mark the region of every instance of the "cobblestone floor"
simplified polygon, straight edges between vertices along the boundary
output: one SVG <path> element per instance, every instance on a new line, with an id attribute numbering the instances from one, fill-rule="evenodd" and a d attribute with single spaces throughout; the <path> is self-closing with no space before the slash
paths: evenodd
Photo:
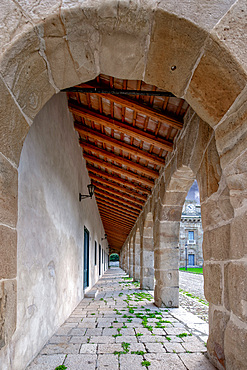
<path id="1" fill-rule="evenodd" d="M 204 321 L 208 322 L 208 307 L 207 302 L 204 295 L 204 282 L 203 275 L 189 273 L 179 271 L 179 283 L 180 291 L 179 298 L 180 306 L 199 317 Z M 188 293 L 195 297 L 194 299 L 186 294 Z"/>
<path id="2" fill-rule="evenodd" d="M 205 356 L 206 348 L 204 344 L 207 338 L 207 324 L 197 317 L 181 308 L 177 309 L 159 309 L 154 305 L 152 296 L 149 292 L 140 290 L 137 283 L 132 283 L 121 269 L 115 268 L 107 271 L 97 284 L 99 293 L 95 299 L 89 298 L 84 298 L 61 327 L 56 332 L 27 369 L 32 370 L 53 370 L 61 364 L 68 370 L 101 370 L 105 369 L 112 370 L 141 370 L 145 369 L 154 370 L 213 370 L 214 368 Z"/>

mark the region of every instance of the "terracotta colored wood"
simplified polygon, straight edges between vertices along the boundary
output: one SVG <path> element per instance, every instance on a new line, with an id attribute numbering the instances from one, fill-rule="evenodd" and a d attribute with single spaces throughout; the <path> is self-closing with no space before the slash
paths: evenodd
<path id="1" fill-rule="evenodd" d="M 108 199 L 117 201 L 122 204 L 125 204 L 130 207 L 136 209 L 140 211 L 142 208 L 142 207 L 135 204 L 134 200 L 131 202 L 125 200 L 121 198 L 117 197 L 112 194 L 110 194 L 98 188 L 95 188 L 95 194 L 98 194 L 104 196 L 106 198 L 110 198 Z"/>
<path id="2" fill-rule="evenodd" d="M 165 139 L 143 131 L 126 123 L 124 123 L 115 119 L 109 118 L 108 117 L 98 113 L 90 110 L 70 101 L 69 104 L 69 109 L 72 113 L 98 123 L 105 127 L 111 128 L 117 131 L 130 136 L 147 143 L 153 145 L 158 148 L 161 148 L 168 151 L 173 151 L 173 144 Z"/>
<path id="3" fill-rule="evenodd" d="M 80 124 L 76 121 L 74 124 L 75 129 L 82 135 L 101 142 L 107 145 L 112 146 L 119 149 L 124 151 L 129 154 L 134 155 L 143 159 L 150 163 L 160 166 L 165 166 L 165 159 L 161 158 L 154 154 L 151 154 L 143 150 L 119 140 L 118 140 L 107 135 L 103 134 L 99 131 L 93 129 L 84 125 Z M 80 142 L 81 147 L 83 142 L 81 139 Z"/>
<path id="4" fill-rule="evenodd" d="M 159 171 L 156 171 L 132 161 L 103 149 L 99 148 L 98 147 L 87 142 L 81 142 L 80 144 L 83 148 L 84 151 L 84 149 L 89 150 L 94 153 L 104 156 L 106 158 L 116 162 L 120 164 L 125 165 L 132 169 L 140 172 L 145 175 L 155 178 L 159 178 Z"/>
<path id="5" fill-rule="evenodd" d="M 177 129 L 182 129 L 183 125 L 183 121 L 168 114 L 164 112 L 159 111 L 138 101 L 125 96 L 106 94 L 96 94 L 99 96 L 103 97 L 108 100 L 121 105 L 124 107 L 128 108 L 133 110 L 157 121 L 160 121 L 168 125 Z M 96 87 L 100 88 L 101 86 L 94 84 L 89 83 L 91 84 L 84 84 L 80 86 L 83 87 L 88 88 L 92 87 Z M 183 105 L 184 100 L 181 100 Z"/>
<path id="6" fill-rule="evenodd" d="M 125 199 L 135 203 L 138 205 L 142 206 L 146 203 L 145 202 L 140 200 L 133 197 L 128 196 L 126 193 L 120 192 L 115 190 L 111 188 L 109 188 L 103 185 L 99 182 L 94 181 L 91 177 L 92 182 L 94 185 L 96 189 L 100 189 L 103 190 L 108 193 L 111 194 L 115 195 L 116 196 L 121 198 L 119 199 Z M 130 194 L 132 193 L 127 193 Z"/>
<path id="7" fill-rule="evenodd" d="M 124 222 L 119 221 L 115 219 L 115 220 L 111 218 L 104 215 L 101 215 L 103 224 L 107 223 L 107 224 L 109 223 L 111 225 L 117 225 L 121 228 L 128 229 L 126 230 L 131 230 L 131 229 L 133 225 L 130 225 L 124 224 Z"/>
<path id="8" fill-rule="evenodd" d="M 101 216 L 103 217 L 107 217 L 107 218 L 115 220 L 132 227 L 134 225 L 134 221 L 133 220 L 129 220 L 125 215 L 117 214 L 116 213 L 111 211 L 112 210 L 108 210 L 101 208 L 100 213 Z"/>
<path id="9" fill-rule="evenodd" d="M 112 213 L 118 215 L 127 217 L 131 220 L 135 222 L 137 218 L 137 216 L 129 213 L 128 210 L 123 211 L 125 210 L 120 209 L 114 205 L 110 204 L 99 199 L 98 198 L 97 204 L 99 209 L 107 210 Z"/>
<path id="10" fill-rule="evenodd" d="M 131 214 L 134 216 L 138 216 L 138 215 L 140 212 L 140 210 L 138 210 L 134 209 L 129 206 L 125 205 L 121 205 L 120 203 L 105 197 L 101 194 L 95 193 L 96 200 L 100 202 L 105 202 L 103 203 L 108 204 L 113 206 L 118 207 L 118 209 L 122 211 L 122 210 L 127 212 L 127 214 Z"/>
<path id="11" fill-rule="evenodd" d="M 96 174 L 111 180 L 117 182 L 118 184 L 122 184 L 128 187 L 149 195 L 151 193 L 149 189 L 144 188 L 139 185 L 134 184 L 128 180 L 124 179 L 121 178 L 114 175 L 110 174 L 107 172 L 89 165 L 90 164 L 87 164 L 87 168 L 90 173 L 92 172 Z"/>
<path id="12" fill-rule="evenodd" d="M 126 176 L 128 178 L 145 185 L 151 187 L 154 185 L 154 181 L 124 169 L 121 167 L 117 166 L 93 156 L 84 153 L 83 156 L 86 161 L 90 163 L 95 164 L 99 166 L 112 171 L 117 174 Z"/>

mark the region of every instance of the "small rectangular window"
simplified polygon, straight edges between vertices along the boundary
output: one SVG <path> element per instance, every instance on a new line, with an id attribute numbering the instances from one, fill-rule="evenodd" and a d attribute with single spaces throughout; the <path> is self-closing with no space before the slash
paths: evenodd
<path id="1" fill-rule="evenodd" d="M 95 240 L 95 265 L 97 265 L 97 243 Z"/>
<path id="2" fill-rule="evenodd" d="M 188 231 L 188 239 L 190 240 L 194 240 L 194 231 Z"/>

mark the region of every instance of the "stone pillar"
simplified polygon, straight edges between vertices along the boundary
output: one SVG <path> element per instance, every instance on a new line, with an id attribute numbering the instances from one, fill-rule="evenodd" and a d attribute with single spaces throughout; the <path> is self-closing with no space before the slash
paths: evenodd
<path id="1" fill-rule="evenodd" d="M 133 256 L 134 262 L 134 266 L 133 275 L 134 281 L 140 281 L 140 234 L 139 230 L 137 230 L 135 238 L 134 247 L 134 258 Z"/>
<path id="2" fill-rule="evenodd" d="M 140 262 L 141 266 L 140 271 L 140 288 L 143 289 L 154 290 L 154 254 L 153 231 L 153 217 L 151 211 L 147 216 L 144 226 L 143 235 L 141 241 L 141 245 Z"/>
<path id="3" fill-rule="evenodd" d="M 133 261 L 134 263 L 133 258 L 133 254 L 134 256 L 133 249 L 133 240 L 132 237 L 129 243 L 129 276 L 132 277 L 133 277 L 133 268 L 134 270 Z"/>
<path id="4" fill-rule="evenodd" d="M 155 277 L 155 287 L 154 296 L 155 304 L 159 307 L 179 307 L 179 235 L 180 221 L 160 221 L 157 219 L 154 226 L 154 255 Z"/>

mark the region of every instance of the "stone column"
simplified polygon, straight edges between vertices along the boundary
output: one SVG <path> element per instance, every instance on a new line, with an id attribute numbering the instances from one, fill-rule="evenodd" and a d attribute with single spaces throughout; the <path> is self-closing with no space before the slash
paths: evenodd
<path id="1" fill-rule="evenodd" d="M 159 307 L 165 306 L 166 307 L 179 307 L 179 235 L 180 221 L 160 221 L 157 219 L 154 226 L 154 253 L 155 279 L 156 281 L 154 295 L 155 304 Z"/>
<path id="2" fill-rule="evenodd" d="M 132 277 L 133 277 L 133 268 L 134 270 L 133 261 L 134 263 L 133 258 L 133 254 L 134 256 L 133 249 L 133 239 L 131 239 L 131 241 L 129 243 L 129 276 Z"/>
<path id="3" fill-rule="evenodd" d="M 143 289 L 154 290 L 154 254 L 153 231 L 153 217 L 151 211 L 147 216 L 144 227 L 143 234 L 141 241 L 141 245 L 140 262 L 141 266 L 140 271 L 140 288 Z"/>
<path id="4" fill-rule="evenodd" d="M 134 281 L 140 281 L 140 234 L 139 229 L 136 233 L 134 245 L 134 266 L 133 275 Z"/>

